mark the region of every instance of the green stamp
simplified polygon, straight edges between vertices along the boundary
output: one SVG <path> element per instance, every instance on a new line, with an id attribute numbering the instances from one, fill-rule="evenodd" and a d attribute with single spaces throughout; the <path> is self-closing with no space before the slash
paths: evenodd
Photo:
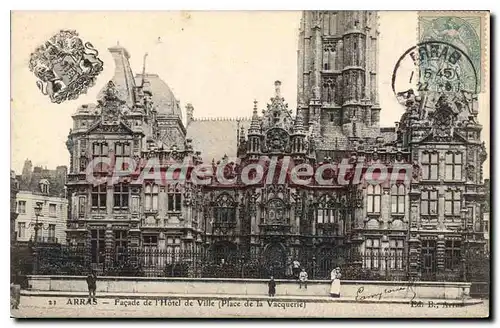
<path id="1" fill-rule="evenodd" d="M 464 12 L 460 12 L 455 16 L 449 15 L 439 16 L 439 14 L 419 12 L 419 42 L 430 42 L 435 41 L 444 42 L 453 46 L 461 50 L 471 61 L 476 74 L 478 88 L 477 92 L 479 92 L 483 75 L 482 64 L 482 30 L 483 26 L 482 22 L 483 16 L 475 14 L 471 12 L 470 15 L 464 15 Z"/>

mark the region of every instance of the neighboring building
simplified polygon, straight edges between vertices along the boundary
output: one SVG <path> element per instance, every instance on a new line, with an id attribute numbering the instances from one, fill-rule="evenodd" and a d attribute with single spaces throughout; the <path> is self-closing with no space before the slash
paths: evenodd
<path id="1" fill-rule="evenodd" d="M 16 176 L 19 183 L 19 189 L 16 199 L 16 207 L 17 218 L 15 221 L 15 230 L 16 240 L 21 243 L 26 243 L 30 241 L 35 242 L 35 227 L 37 220 L 35 213 L 35 207 L 41 206 L 41 212 L 38 218 L 39 227 L 38 234 L 38 243 L 51 244 L 66 244 L 66 235 L 65 231 L 67 222 L 68 210 L 68 203 L 65 192 L 65 186 L 67 171 L 67 166 L 59 166 L 54 170 L 48 170 L 41 167 L 32 167 L 31 161 L 26 160 L 24 166 L 22 175 Z"/>
<path id="2" fill-rule="evenodd" d="M 486 201 L 484 202 L 484 206 L 482 210 L 483 216 L 484 238 L 486 242 L 485 249 L 488 254 L 490 253 L 490 237 L 491 233 L 490 228 L 490 212 L 491 206 L 490 181 L 489 179 L 485 179 L 484 184 L 486 197 Z"/>
<path id="3" fill-rule="evenodd" d="M 16 202 L 16 198 L 19 188 L 19 183 L 16 178 L 15 171 L 11 170 L 10 175 L 10 234 L 10 238 L 11 246 L 15 243 L 16 239 L 15 223 L 17 216 L 16 207 L 17 209 Z"/>
<path id="4" fill-rule="evenodd" d="M 365 257 L 357 264 L 373 271 L 391 271 L 425 279 L 460 279 L 465 249 L 484 246 L 484 230 L 481 207 L 485 199 L 481 166 L 486 159 L 486 150 L 480 139 L 481 125 L 477 123 L 477 108 L 470 101 L 458 104 L 442 96 L 438 102 L 422 104 L 420 99 L 408 95 L 405 112 L 396 127 L 379 127 L 380 113 L 377 85 L 377 51 L 378 25 L 376 12 L 328 12 L 304 11 L 300 29 L 298 60 L 298 107 L 295 116 L 281 95 L 281 82 L 275 81 L 275 93 L 261 116 L 256 102 L 250 119 L 195 119 L 193 106 L 187 104 L 187 125 L 183 125 L 181 107 L 166 84 L 155 74 L 133 76 L 127 51 L 119 46 L 110 48 L 116 67 L 114 78 L 100 94 L 97 105 L 82 105 L 73 116 L 74 124 L 67 141 L 71 162 L 67 185 L 71 209 L 67 232 L 68 244 L 89 247 L 95 268 L 112 267 L 124 249 L 138 247 L 163 250 L 175 253 L 207 250 L 216 260 L 224 258 L 234 262 L 258 257 L 265 267 L 272 267 L 276 276 L 283 276 L 292 258 L 299 258 L 304 265 L 313 266 L 315 277 L 327 277 L 333 265 L 349 265 L 349 257 L 361 252 Z M 316 168 L 325 163 L 336 165 L 345 159 L 364 168 L 385 165 L 391 172 L 404 163 L 413 167 L 411 180 L 384 181 L 381 185 L 361 184 L 304 185 L 287 180 L 283 183 L 245 185 L 241 180 L 241 168 L 257 163 L 262 156 L 276 157 L 281 166 L 285 157 L 291 158 L 291 167 L 307 163 Z M 206 186 L 190 182 L 159 185 L 152 180 L 139 181 L 136 173 L 113 185 L 93 184 L 86 175 L 87 164 L 97 158 L 111 160 L 118 157 L 162 161 L 162 173 L 175 164 L 188 163 L 188 176 L 199 163 L 215 165 L 238 157 L 239 166 L 228 163 L 225 178 L 237 178 L 234 184 L 226 185 L 215 179 Z M 95 177 L 108 177 L 108 168 L 102 164 Z M 159 258 L 149 264 L 157 267 L 166 264 Z"/>
<path id="5" fill-rule="evenodd" d="M 10 255 L 11 261 L 10 269 L 11 273 L 11 283 L 16 283 L 16 273 L 17 269 L 16 262 L 17 245 L 16 240 L 16 234 L 15 225 L 17 216 L 16 207 L 16 198 L 19 188 L 15 173 L 12 169 L 10 175 L 10 247 L 11 251 Z"/>

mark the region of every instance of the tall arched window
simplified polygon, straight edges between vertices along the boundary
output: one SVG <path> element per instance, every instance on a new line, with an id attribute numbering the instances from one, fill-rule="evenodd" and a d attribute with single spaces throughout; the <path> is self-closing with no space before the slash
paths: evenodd
<path id="1" fill-rule="evenodd" d="M 320 198 L 318 203 L 317 210 L 316 223 L 317 221 L 318 234 L 325 235 L 342 235 L 344 232 L 344 223 L 346 211 L 346 207 L 340 202 L 338 198 L 329 195 L 325 195 Z"/>
<path id="2" fill-rule="evenodd" d="M 167 210 L 170 212 L 180 212 L 182 207 L 182 195 L 181 190 L 182 192 L 182 187 L 179 183 L 175 183 L 173 184 L 169 184 L 167 190 Z"/>
<path id="3" fill-rule="evenodd" d="M 327 195 L 320 198 L 318 205 L 317 214 L 317 223 L 320 224 L 336 223 L 337 218 L 339 209 L 335 200 Z"/>
<path id="4" fill-rule="evenodd" d="M 216 201 L 214 229 L 221 228 L 232 228 L 236 226 L 236 205 L 233 198 L 229 194 L 224 193 L 219 196 Z"/>
<path id="5" fill-rule="evenodd" d="M 381 189 L 380 185 L 368 185 L 367 190 L 367 213 L 380 213 L 381 201 Z"/>
<path id="6" fill-rule="evenodd" d="M 391 188 L 391 212 L 394 214 L 404 214 L 405 212 L 405 196 L 406 194 L 405 187 L 402 183 L 398 185 L 393 185 Z"/>

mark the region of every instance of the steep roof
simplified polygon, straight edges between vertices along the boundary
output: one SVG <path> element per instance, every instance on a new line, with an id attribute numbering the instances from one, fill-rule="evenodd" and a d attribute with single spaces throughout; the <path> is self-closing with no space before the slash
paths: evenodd
<path id="1" fill-rule="evenodd" d="M 182 120 L 182 111 L 179 105 L 178 101 L 168 85 L 156 74 L 145 73 L 144 76 L 145 84 L 144 88 L 145 92 L 148 88 L 152 95 L 152 99 L 158 114 L 161 115 L 165 115 L 169 116 L 173 115 L 178 117 Z M 141 85 L 143 77 L 143 74 L 136 74 L 135 79 L 137 85 Z"/>
<path id="2" fill-rule="evenodd" d="M 65 192 L 64 188 L 66 183 L 67 167 L 65 166 L 59 166 L 54 170 L 45 169 L 39 166 L 35 166 L 32 172 L 23 172 L 23 174 L 16 177 L 19 182 L 19 191 L 30 191 L 34 193 L 40 194 L 41 190 L 40 183 L 46 183 L 50 186 L 48 196 L 65 197 Z"/>
<path id="3" fill-rule="evenodd" d="M 187 128 L 187 138 L 191 138 L 194 151 L 201 151 L 201 157 L 205 163 L 210 163 L 214 158 L 216 162 L 226 155 L 230 158 L 235 158 L 237 154 L 237 146 L 238 126 L 244 128 L 245 134 L 249 127 L 251 122 L 250 118 L 240 118 L 238 124 L 238 119 L 234 118 L 211 118 L 207 119 L 196 119 L 190 122 Z"/>

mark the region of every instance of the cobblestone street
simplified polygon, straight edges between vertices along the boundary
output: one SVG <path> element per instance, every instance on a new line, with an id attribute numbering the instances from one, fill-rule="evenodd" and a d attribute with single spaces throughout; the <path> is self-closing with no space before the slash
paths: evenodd
<path id="1" fill-rule="evenodd" d="M 386 304 L 340 303 L 332 302 L 328 303 L 306 302 L 301 307 L 291 302 L 283 302 L 277 297 L 271 305 L 265 300 L 261 302 L 262 306 L 257 307 L 256 301 L 252 301 L 252 306 L 226 304 L 220 308 L 220 302 L 210 302 L 210 299 L 206 299 L 203 305 L 193 298 L 191 306 L 184 306 L 185 300 L 179 300 L 166 304 L 158 304 L 155 300 L 151 300 L 151 305 L 145 305 L 145 299 L 130 299 L 128 305 L 125 301 L 121 304 L 114 304 L 122 300 L 99 298 L 96 305 L 79 305 L 87 301 L 83 299 L 76 302 L 74 298 L 69 302 L 67 297 L 28 297 L 22 296 L 20 309 L 11 311 L 12 317 L 69 317 L 92 318 L 102 317 L 123 318 L 179 318 L 188 317 L 192 318 L 215 317 L 326 317 L 334 318 L 389 317 L 424 317 L 428 318 L 447 317 L 487 317 L 489 312 L 489 305 L 488 300 L 481 304 L 462 307 L 447 307 L 425 304 L 421 307 L 411 306 L 407 304 Z"/>

